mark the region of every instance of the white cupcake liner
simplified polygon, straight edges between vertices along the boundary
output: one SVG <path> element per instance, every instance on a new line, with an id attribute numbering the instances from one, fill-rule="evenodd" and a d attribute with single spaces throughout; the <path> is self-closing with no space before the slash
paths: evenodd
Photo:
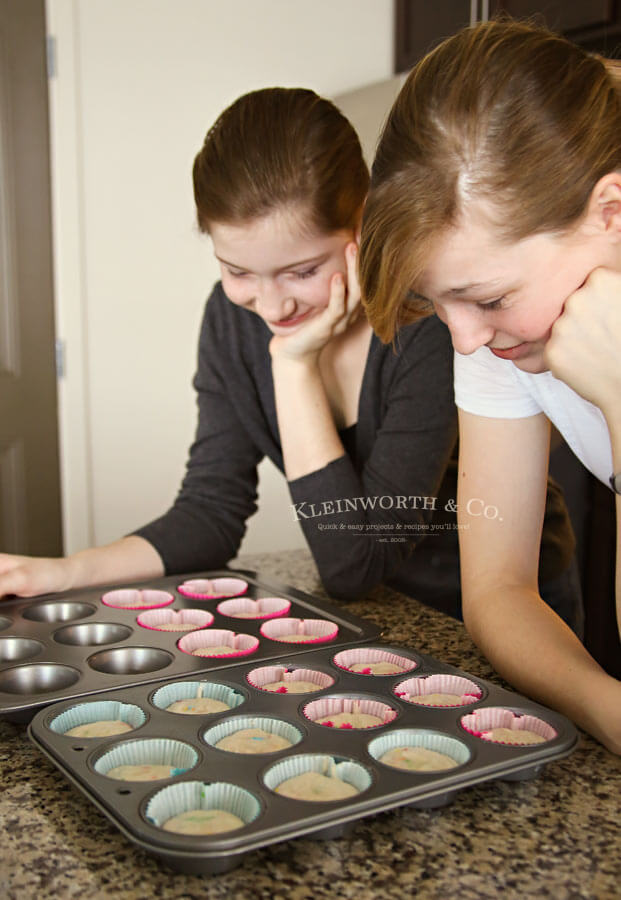
<path id="1" fill-rule="evenodd" d="M 204 648 L 220 646 L 230 646 L 230 653 L 205 654 L 206 657 L 214 658 L 243 656 L 255 652 L 259 645 L 259 639 L 251 635 L 245 634 L 237 634 L 229 630 L 215 629 L 207 631 L 203 630 L 191 632 L 180 639 L 177 643 L 177 647 L 183 652 L 191 655 L 202 656 L 198 651 Z"/>
<path id="2" fill-rule="evenodd" d="M 469 733 L 486 741 L 511 746 L 526 746 L 517 742 L 497 741 L 485 734 L 496 728 L 506 728 L 517 731 L 524 730 L 533 732 L 547 740 L 551 740 L 557 737 L 557 733 L 553 727 L 543 720 L 529 714 L 517 714 L 507 709 L 500 707 L 483 707 L 475 710 L 471 713 L 462 717 L 460 721 L 463 728 Z"/>
<path id="3" fill-rule="evenodd" d="M 199 686 L 201 689 L 200 696 L 225 703 L 232 709 L 238 707 L 245 701 L 245 697 L 240 693 L 222 684 L 202 681 L 184 681 L 165 685 L 157 690 L 151 698 L 151 703 L 157 708 L 165 710 L 173 703 L 180 700 L 191 700 L 199 697 Z"/>
<path id="4" fill-rule="evenodd" d="M 142 627 L 153 630 L 174 630 L 170 628 L 162 628 L 163 625 L 171 625 L 175 624 L 184 625 L 191 624 L 193 629 L 206 628 L 213 624 L 214 617 L 209 611 L 194 609 L 183 609 L 178 611 L 173 609 L 155 609 L 138 615 L 136 622 Z M 175 630 L 186 630 L 182 627 Z"/>
<path id="5" fill-rule="evenodd" d="M 310 720 L 325 727 L 336 727 L 326 722 L 322 723 L 316 722 L 319 718 L 336 715 L 343 713 L 353 713 L 354 711 L 378 717 L 382 720 L 381 724 L 369 727 L 374 728 L 382 727 L 393 721 L 397 715 L 397 711 L 386 704 L 379 701 L 345 697 L 324 697 L 308 703 L 302 708 L 303 715 Z M 349 725 L 340 725 L 338 730 L 345 729 L 359 730 Z"/>
<path id="6" fill-rule="evenodd" d="M 282 680 L 286 682 L 307 681 L 317 685 L 317 690 L 322 690 L 334 685 L 334 679 L 326 673 L 309 669 L 296 669 L 290 670 L 282 666 L 264 666 L 250 671 L 246 676 L 248 683 L 256 689 L 263 690 L 265 685 Z M 282 694 L 287 694 L 286 685 L 276 691 L 267 693 Z"/>
<path id="7" fill-rule="evenodd" d="M 291 607 L 291 602 L 283 598 L 272 597 L 255 600 L 248 598 L 234 598 L 218 603 L 217 610 L 221 615 L 237 618 L 258 619 L 269 619 L 286 615 Z"/>
<path id="8" fill-rule="evenodd" d="M 212 579 L 200 578 L 187 580 L 177 587 L 178 592 L 184 596 L 197 599 L 218 599 L 238 596 L 245 593 L 248 588 L 248 583 L 242 579 L 226 577 L 220 577 Z"/>
<path id="9" fill-rule="evenodd" d="M 198 753 L 191 745 L 171 739 L 158 738 L 142 740 L 130 740 L 117 745 L 98 758 L 94 764 L 94 770 L 100 774 L 105 775 L 113 768 L 124 765 L 171 765 L 171 777 L 175 777 L 192 768 L 198 761 Z"/>
<path id="10" fill-rule="evenodd" d="M 300 742 L 303 737 L 302 732 L 296 727 L 287 722 L 265 716 L 232 717 L 205 731 L 202 736 L 207 744 L 214 746 L 222 739 L 244 729 L 260 729 L 289 741 L 294 745 Z"/>
<path id="11" fill-rule="evenodd" d="M 286 643 L 318 644 L 332 640 L 338 635 L 338 626 L 333 622 L 327 620 L 315 619 L 279 618 L 267 622 L 260 627 L 260 632 L 263 636 L 276 641 L 282 641 Z M 283 641 L 284 636 L 291 634 L 304 636 L 304 640 L 296 641 Z"/>
<path id="12" fill-rule="evenodd" d="M 81 703 L 66 710 L 51 721 L 49 725 L 50 730 L 59 734 L 63 734 L 75 727 L 100 721 L 110 720 L 115 721 L 119 720 L 128 724 L 135 730 L 146 722 L 146 715 L 142 709 L 136 705 L 124 703 L 120 701 L 96 701 L 94 702 Z"/>
<path id="13" fill-rule="evenodd" d="M 152 609 L 169 605 L 174 601 L 174 596 L 170 593 L 166 591 L 151 589 L 118 589 L 106 592 L 102 595 L 101 600 L 104 605 L 115 608 L 124 609 Z"/>
<path id="14" fill-rule="evenodd" d="M 471 757 L 471 753 L 467 746 L 459 740 L 445 734 L 419 729 L 398 729 L 384 734 L 370 741 L 367 748 L 369 753 L 375 760 L 380 761 L 381 756 L 393 749 L 405 746 L 410 747 L 420 747 L 444 754 L 451 758 L 459 765 L 465 764 Z M 400 767 L 387 766 L 393 770 Z"/>
<path id="15" fill-rule="evenodd" d="M 261 811 L 261 805 L 257 798 L 248 791 L 234 784 L 222 782 L 206 783 L 198 781 L 183 781 L 165 787 L 154 794 L 146 804 L 144 815 L 148 822 L 160 828 L 170 819 L 185 812 L 197 809 L 218 809 L 226 811 L 238 817 L 248 826 L 258 817 Z M 217 838 L 223 833 L 215 833 L 212 837 Z M 207 836 L 201 834 L 200 839 L 204 841 Z M 191 837 L 184 834 L 184 838 Z"/>
<path id="16" fill-rule="evenodd" d="M 401 682 L 393 688 L 393 692 L 400 700 L 431 708 L 445 709 L 468 705 L 480 700 L 482 696 L 482 690 L 475 682 L 463 677 L 446 673 L 435 673 L 429 676 L 420 676 L 411 678 Z M 445 704 L 425 703 L 424 696 L 434 693 L 446 693 L 459 695 L 460 700 L 452 704 Z M 412 698 L 421 698 L 418 701 Z"/>
<path id="17" fill-rule="evenodd" d="M 264 784 L 273 792 L 284 781 L 311 771 L 331 777 L 335 777 L 353 786 L 361 793 L 369 788 L 372 782 L 372 777 L 368 770 L 353 760 L 341 760 L 325 754 L 304 754 L 290 757 L 276 764 L 266 771 L 263 777 Z M 325 801 L 298 801 L 302 802 L 327 802 Z M 343 800 L 337 801 L 342 804 Z"/>
<path id="18" fill-rule="evenodd" d="M 411 658 L 398 655 L 392 652 L 383 650 L 379 648 L 355 648 L 344 650 L 336 654 L 333 659 L 333 663 L 338 667 L 351 672 L 351 666 L 360 663 L 370 663 L 385 662 L 403 667 L 405 671 L 410 671 L 418 667 L 418 663 Z M 371 671 L 367 672 L 353 672 L 353 674 L 374 674 Z M 379 675 L 374 677 L 395 677 L 394 675 L 384 676 Z"/>

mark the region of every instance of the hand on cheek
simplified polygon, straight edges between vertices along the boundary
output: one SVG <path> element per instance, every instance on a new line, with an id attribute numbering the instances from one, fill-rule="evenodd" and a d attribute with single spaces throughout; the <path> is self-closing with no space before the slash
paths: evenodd
<path id="1" fill-rule="evenodd" d="M 554 325 L 545 349 L 545 361 L 553 375 L 566 383 L 579 394 L 602 409 L 608 421 L 621 416 L 621 273 L 609 269 L 599 268 L 591 273 L 583 285 L 567 299 L 563 312 Z"/>

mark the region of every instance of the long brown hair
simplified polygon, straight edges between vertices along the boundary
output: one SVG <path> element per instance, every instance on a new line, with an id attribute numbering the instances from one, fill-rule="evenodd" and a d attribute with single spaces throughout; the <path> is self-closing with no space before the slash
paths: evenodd
<path id="1" fill-rule="evenodd" d="M 584 212 L 593 187 L 604 174 L 621 168 L 621 102 L 614 78 L 601 60 L 543 28 L 512 21 L 493 21 L 465 29 L 445 41 L 415 65 L 395 102 L 381 136 L 371 176 L 371 188 L 363 219 L 360 256 L 361 286 L 369 320 L 382 340 L 391 341 L 400 325 L 423 314 L 414 294 L 430 251 L 440 232 L 456 222 L 465 205 L 476 198 L 490 201 L 499 238 L 510 242 L 541 232 L 562 232 L 573 226 Z"/>
<path id="2" fill-rule="evenodd" d="M 207 134 L 203 145 L 194 162 L 193 173 L 194 192 L 199 228 L 208 234 L 210 223 L 243 223 L 265 215 L 276 209 L 301 204 L 309 216 L 309 227 L 324 233 L 357 227 L 360 210 L 368 190 L 369 174 L 355 129 L 333 103 L 306 89 L 277 87 L 258 90 L 241 96 L 221 114 Z"/>

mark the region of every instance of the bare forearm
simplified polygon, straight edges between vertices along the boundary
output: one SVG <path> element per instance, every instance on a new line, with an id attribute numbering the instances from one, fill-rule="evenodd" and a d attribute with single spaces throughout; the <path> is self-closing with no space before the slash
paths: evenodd
<path id="1" fill-rule="evenodd" d="M 86 549 L 70 556 L 66 560 L 69 571 L 69 576 L 72 587 L 85 587 L 100 584 L 116 582 L 121 583 L 147 578 L 154 578 L 164 576 L 164 568 L 161 558 L 153 546 L 146 540 L 138 536 L 131 535 L 104 546 Z"/>
<path id="2" fill-rule="evenodd" d="M 301 477 L 322 468 L 343 455 L 344 449 L 336 428 L 318 365 L 314 359 L 293 359 L 274 357 L 272 363 L 276 407 L 286 478 L 290 480 Z"/>
<path id="3" fill-rule="evenodd" d="M 542 602 L 536 593 L 519 586 L 504 586 L 500 589 L 469 597 L 467 591 L 464 597 L 464 619 L 471 636 L 500 674 L 519 690 L 562 712 L 615 752 L 621 753 L 621 722 L 616 722 L 621 701 L 621 683 L 605 673 L 563 621 Z"/>

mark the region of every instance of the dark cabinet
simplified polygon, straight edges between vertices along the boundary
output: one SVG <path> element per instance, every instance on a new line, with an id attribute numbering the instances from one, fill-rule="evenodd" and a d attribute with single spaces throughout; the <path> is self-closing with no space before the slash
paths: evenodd
<path id="1" fill-rule="evenodd" d="M 395 72 L 402 72 L 410 68 L 414 62 L 441 40 L 462 27 L 504 13 L 518 19 L 527 18 L 547 25 L 586 49 L 614 58 L 621 58 L 621 2 L 617 0 L 441 0 L 434 2 L 427 0 L 396 0 Z"/>

